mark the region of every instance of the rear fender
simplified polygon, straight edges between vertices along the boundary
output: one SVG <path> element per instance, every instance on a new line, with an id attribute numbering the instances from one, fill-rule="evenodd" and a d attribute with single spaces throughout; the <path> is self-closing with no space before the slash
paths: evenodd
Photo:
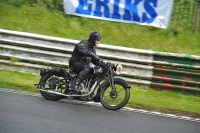
<path id="1" fill-rule="evenodd" d="M 40 70 L 40 75 L 43 76 L 48 73 L 51 72 L 53 74 L 59 76 L 57 75 L 62 75 L 64 73 L 69 76 L 69 75 L 68 71 L 64 68 L 56 67 L 50 67 L 46 69 L 42 68 Z"/>
<path id="2" fill-rule="evenodd" d="M 70 76 L 67 70 L 67 69 L 56 67 L 51 67 L 53 68 L 46 69 L 42 68 L 40 69 L 40 73 L 41 79 L 46 75 L 48 74 L 57 76 L 61 77 L 65 77 L 63 78 L 68 79 Z"/>

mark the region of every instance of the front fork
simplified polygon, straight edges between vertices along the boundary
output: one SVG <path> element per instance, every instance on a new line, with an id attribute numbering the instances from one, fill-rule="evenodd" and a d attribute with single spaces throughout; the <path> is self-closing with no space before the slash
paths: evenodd
<path id="1" fill-rule="evenodd" d="M 111 88 L 110 97 L 112 98 L 116 98 L 118 95 L 118 93 L 115 87 L 114 80 L 114 78 L 113 73 L 111 76 L 110 74 L 109 81 Z"/>

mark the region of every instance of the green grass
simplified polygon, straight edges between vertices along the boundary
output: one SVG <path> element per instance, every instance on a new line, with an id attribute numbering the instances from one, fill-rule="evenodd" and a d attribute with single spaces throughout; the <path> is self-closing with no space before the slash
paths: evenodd
<path id="1" fill-rule="evenodd" d="M 171 92 L 164 91 L 156 92 L 158 91 L 149 90 L 145 90 L 137 89 L 132 87 L 131 90 L 131 94 L 130 99 L 126 106 L 135 108 L 144 109 L 152 111 L 157 111 L 167 113 L 172 113 L 178 115 L 186 115 L 192 117 L 196 117 L 200 118 L 200 98 L 198 97 L 192 96 L 188 96 Z M 38 89 L 32 84 L 38 83 L 40 78 L 40 76 L 35 74 L 18 72 L 16 71 L 12 71 L 1 69 L 0 70 L 0 87 L 3 88 L 11 88 L 17 90 L 21 90 L 29 92 L 34 92 L 39 93 Z"/>
<path id="2" fill-rule="evenodd" d="M 24 73 L 15 71 L 11 71 L 0 69 L 0 87 L 6 88 L 10 88 L 20 90 L 31 92 L 38 92 L 36 88 L 33 84 L 38 83 L 40 78 L 40 76 L 38 75 L 33 74 L 29 73 Z"/>
<path id="3" fill-rule="evenodd" d="M 200 38 L 200 34 L 192 34 L 194 33 L 184 31 L 181 27 L 171 24 L 168 29 L 162 29 L 153 27 L 137 25 L 138 24 L 131 24 L 115 22 L 100 20 L 85 18 L 67 15 L 60 11 L 47 9 L 45 5 L 40 3 L 33 4 L 29 4 L 29 2 L 26 2 L 16 5 L 16 1 L 14 5 L 12 4 L 8 4 L 5 2 L 0 3 L 0 13 L 1 19 L 0 24 L 0 28 L 11 30 L 21 31 L 53 36 L 78 40 L 87 39 L 90 32 L 94 31 L 98 31 L 102 34 L 102 39 L 101 43 L 111 45 L 116 45 L 134 48 L 151 50 L 165 52 L 179 53 L 186 54 L 199 55 L 200 50 L 200 44 L 199 46 Z M 22 1 L 27 1 L 25 0 L 19 0 Z"/>
<path id="4" fill-rule="evenodd" d="M 135 89 L 131 90 L 131 95 L 132 95 L 128 104 L 126 105 L 132 107 L 144 109 L 143 108 L 154 111 L 156 110 L 162 112 L 167 112 L 171 113 L 182 114 L 184 111 L 185 113 L 187 112 L 200 114 L 200 110 L 199 112 L 200 106 L 200 97 L 182 95 L 177 93 L 164 91 L 159 91 L 159 92 L 152 90 L 146 90 L 148 91 L 137 89 Z"/>

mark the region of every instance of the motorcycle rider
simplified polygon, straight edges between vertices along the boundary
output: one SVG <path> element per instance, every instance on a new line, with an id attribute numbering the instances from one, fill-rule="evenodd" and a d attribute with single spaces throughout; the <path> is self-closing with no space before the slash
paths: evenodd
<path id="1" fill-rule="evenodd" d="M 83 40 L 81 41 L 77 44 L 75 46 L 70 59 L 69 62 L 69 66 L 72 67 L 74 72 L 78 74 L 74 88 L 74 89 L 76 92 L 80 92 L 79 87 L 79 86 L 82 82 L 85 76 L 90 72 L 92 68 L 89 64 L 91 61 L 94 65 L 98 65 L 98 64 L 101 59 L 96 53 L 95 47 L 99 45 L 101 38 L 100 34 L 97 32 L 92 32 L 91 34 L 90 32 L 89 39 L 87 40 Z"/>

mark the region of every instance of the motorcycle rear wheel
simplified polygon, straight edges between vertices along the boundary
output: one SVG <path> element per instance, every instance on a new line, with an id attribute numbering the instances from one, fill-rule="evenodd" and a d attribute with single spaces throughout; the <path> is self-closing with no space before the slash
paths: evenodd
<path id="1" fill-rule="evenodd" d="M 52 73 L 50 72 L 46 74 L 41 78 L 39 85 L 40 83 L 40 89 L 55 91 L 56 89 L 56 85 L 60 84 L 59 85 L 57 88 L 57 92 L 63 93 L 62 92 L 64 91 L 66 84 L 66 77 L 65 79 L 63 74 L 63 76 L 61 75 L 57 76 L 59 75 L 52 75 Z M 63 98 L 64 97 L 59 95 L 48 93 L 49 92 L 40 91 L 41 94 L 45 99 L 55 101 L 59 100 Z M 61 83 L 62 82 L 64 83 Z"/>
<path id="2" fill-rule="evenodd" d="M 112 91 L 112 89 L 109 83 L 106 84 L 102 89 L 100 95 L 100 101 L 104 108 L 105 107 L 106 109 L 113 110 L 117 110 L 125 106 L 128 101 L 130 97 L 130 92 L 129 88 L 126 87 L 123 83 L 123 82 L 118 81 L 114 81 L 115 90 L 117 91 Z"/>

